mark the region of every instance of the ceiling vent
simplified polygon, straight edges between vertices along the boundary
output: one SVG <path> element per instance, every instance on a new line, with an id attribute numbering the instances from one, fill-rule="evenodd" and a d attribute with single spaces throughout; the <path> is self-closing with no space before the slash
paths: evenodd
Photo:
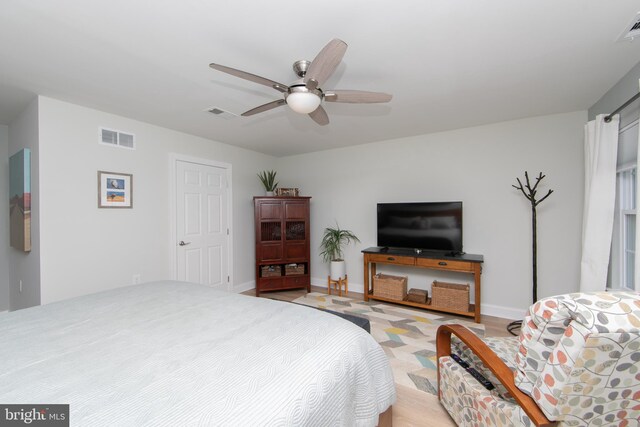
<path id="1" fill-rule="evenodd" d="M 207 112 L 217 116 L 221 118 L 228 119 L 234 118 L 238 116 L 238 115 L 228 111 L 222 109 L 218 107 L 211 107 L 204 110 Z"/>
<path id="2" fill-rule="evenodd" d="M 128 133 L 118 131 L 105 128 L 100 128 L 100 138 L 99 143 L 106 145 L 115 146 L 130 149 L 135 149 L 135 135 Z"/>
<path id="3" fill-rule="evenodd" d="M 634 38 L 640 36 L 640 13 L 637 13 L 630 23 L 620 35 L 617 41 L 633 41 Z"/>

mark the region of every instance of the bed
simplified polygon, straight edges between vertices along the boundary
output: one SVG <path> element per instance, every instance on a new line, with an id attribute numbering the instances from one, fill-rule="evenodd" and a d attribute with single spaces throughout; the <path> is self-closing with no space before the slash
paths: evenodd
<path id="1" fill-rule="evenodd" d="M 201 285 L 171 281 L 162 281 L 127 287 L 0 315 L 0 403 L 23 403 L 70 404 L 71 425 L 168 426 L 206 425 L 261 426 L 315 425 L 373 426 L 378 424 L 379 414 L 386 414 L 395 400 L 395 388 L 389 362 L 382 349 L 369 334 L 346 320 L 305 306 L 218 291 Z"/>

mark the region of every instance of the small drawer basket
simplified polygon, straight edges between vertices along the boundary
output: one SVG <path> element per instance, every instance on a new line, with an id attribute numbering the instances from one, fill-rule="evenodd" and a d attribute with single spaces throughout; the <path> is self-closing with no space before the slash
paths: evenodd
<path id="1" fill-rule="evenodd" d="M 470 292 L 468 284 L 458 284 L 434 281 L 432 285 L 432 304 L 434 307 L 443 308 L 465 312 L 469 312 L 469 296 Z"/>
<path id="2" fill-rule="evenodd" d="M 407 296 L 407 277 L 387 275 L 379 273 L 373 276 L 373 295 L 376 296 L 401 301 Z"/>
<path id="3" fill-rule="evenodd" d="M 417 289 L 410 289 L 404 299 L 406 301 L 424 304 L 426 304 L 428 299 L 428 292 L 427 290 Z"/>
<path id="4" fill-rule="evenodd" d="M 305 273 L 305 265 L 303 264 L 287 264 L 285 267 L 285 276 L 304 275 Z"/>
<path id="5" fill-rule="evenodd" d="M 261 269 L 261 277 L 277 277 L 282 276 L 282 272 L 280 266 L 278 265 L 268 265 L 266 266 L 262 266 Z"/>

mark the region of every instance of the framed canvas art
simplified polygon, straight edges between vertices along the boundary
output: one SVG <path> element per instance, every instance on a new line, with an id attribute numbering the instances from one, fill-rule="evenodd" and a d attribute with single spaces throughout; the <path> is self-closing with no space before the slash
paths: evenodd
<path id="1" fill-rule="evenodd" d="M 10 202 L 10 245 L 15 248 L 27 252 L 31 252 L 31 183 L 30 179 L 31 153 L 30 149 L 23 149 L 10 157 L 9 162 L 10 180 L 9 184 L 10 190 L 9 194 Z"/>
<path id="2" fill-rule="evenodd" d="M 133 204 L 132 195 L 133 197 L 132 187 L 133 181 L 132 174 L 127 174 L 102 171 L 98 171 L 98 208 L 132 208 Z"/>

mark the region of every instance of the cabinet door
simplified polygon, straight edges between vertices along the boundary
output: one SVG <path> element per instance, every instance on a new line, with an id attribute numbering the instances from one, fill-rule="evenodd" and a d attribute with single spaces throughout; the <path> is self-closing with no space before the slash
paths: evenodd
<path id="1" fill-rule="evenodd" d="M 303 261 L 307 260 L 309 255 L 309 204 L 305 201 L 287 201 L 284 205 L 285 214 L 284 223 L 284 256 L 286 260 L 290 262 Z"/>
<path id="2" fill-rule="evenodd" d="M 292 219 L 296 219 L 306 221 L 308 220 L 308 206 L 309 206 L 307 201 L 286 201 L 284 206 L 285 212 L 284 218 L 288 220 Z"/>
<path id="3" fill-rule="evenodd" d="M 282 203 L 279 201 L 260 201 L 256 208 L 258 217 L 261 220 L 272 220 L 281 221 L 283 215 L 282 208 Z"/>
<path id="4" fill-rule="evenodd" d="M 256 262 L 277 262 L 282 260 L 284 255 L 283 246 L 282 223 L 283 208 L 281 201 L 258 201 L 255 206 L 256 228 Z"/>

